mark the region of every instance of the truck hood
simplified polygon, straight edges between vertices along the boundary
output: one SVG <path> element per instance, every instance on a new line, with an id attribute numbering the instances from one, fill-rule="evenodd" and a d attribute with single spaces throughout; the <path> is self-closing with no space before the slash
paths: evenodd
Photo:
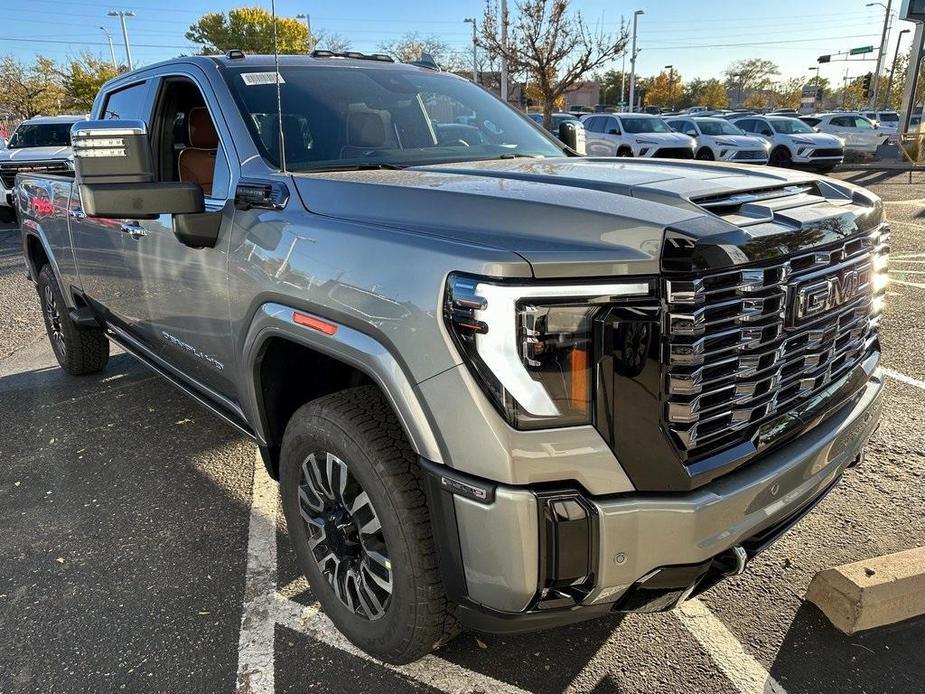
<path id="1" fill-rule="evenodd" d="M 30 147 L 0 150 L 0 162 L 9 161 L 43 161 L 69 159 L 72 155 L 72 149 L 68 146 L 50 146 L 46 147 Z"/>
<path id="2" fill-rule="evenodd" d="M 720 164 L 604 158 L 565 158 L 501 160 L 420 166 L 397 170 L 302 173 L 292 177 L 305 208 L 316 214 L 378 226 L 430 234 L 461 242 L 512 251 L 530 262 L 537 277 L 606 276 L 657 272 L 667 228 L 688 228 L 715 235 L 742 231 L 739 225 L 698 204 L 696 200 L 722 200 L 737 193 L 759 189 L 781 189 L 801 183 L 813 185 L 819 176 L 781 169 L 762 169 Z M 833 193 L 833 205 L 850 203 L 852 192 Z M 803 224 L 799 220 L 780 232 L 791 233 Z M 824 212 L 830 216 L 838 211 L 833 208 Z M 745 236 L 734 243 L 747 243 Z"/>

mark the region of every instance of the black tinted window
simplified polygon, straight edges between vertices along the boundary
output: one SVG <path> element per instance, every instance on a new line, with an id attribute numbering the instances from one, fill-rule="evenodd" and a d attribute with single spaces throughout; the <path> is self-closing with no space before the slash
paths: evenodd
<path id="1" fill-rule="evenodd" d="M 101 117 L 103 119 L 120 119 L 147 120 L 149 115 L 146 100 L 148 83 L 143 82 L 114 92 L 107 96 Z"/>
<path id="2" fill-rule="evenodd" d="M 603 125 L 606 119 L 602 117 L 590 117 L 584 121 L 587 130 L 591 132 L 599 133 L 603 131 Z"/>
<path id="3" fill-rule="evenodd" d="M 8 142 L 8 149 L 53 146 L 67 146 L 71 145 L 70 134 L 72 123 L 68 122 L 56 123 L 26 123 L 20 124 Z"/>

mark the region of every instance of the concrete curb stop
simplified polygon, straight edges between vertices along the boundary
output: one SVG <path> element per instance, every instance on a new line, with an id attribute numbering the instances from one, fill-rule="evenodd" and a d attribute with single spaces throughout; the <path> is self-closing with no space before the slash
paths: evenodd
<path id="1" fill-rule="evenodd" d="M 925 546 L 821 571 L 813 577 L 805 598 L 816 605 L 839 630 L 847 634 L 895 623 L 925 614 Z"/>

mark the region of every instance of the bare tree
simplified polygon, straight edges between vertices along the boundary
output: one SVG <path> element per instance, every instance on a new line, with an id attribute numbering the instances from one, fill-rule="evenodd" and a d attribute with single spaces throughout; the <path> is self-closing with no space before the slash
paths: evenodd
<path id="1" fill-rule="evenodd" d="M 396 40 L 381 43 L 378 48 L 382 52 L 394 56 L 402 62 L 412 62 L 420 60 L 423 53 L 429 54 L 440 67 L 448 71 L 455 72 L 465 68 L 465 60 L 438 36 L 433 34 L 422 35 L 417 32 L 409 32 Z"/>
<path id="2" fill-rule="evenodd" d="M 607 34 L 601 28 L 593 32 L 584 21 L 580 11 L 570 13 L 569 0 L 522 0 L 510 14 L 508 46 L 503 46 L 501 40 L 501 14 L 496 0 L 486 0 L 479 44 L 492 54 L 506 57 L 511 69 L 525 73 L 541 96 L 545 126 L 551 126 L 554 102 L 590 72 L 623 53 L 627 42 L 627 35 L 624 28 L 616 35 Z"/>
<path id="3" fill-rule="evenodd" d="M 314 42 L 313 49 L 324 50 L 328 50 L 337 53 L 341 53 L 351 50 L 351 40 L 337 33 L 329 32 L 325 30 L 320 30 L 314 34 Z"/>

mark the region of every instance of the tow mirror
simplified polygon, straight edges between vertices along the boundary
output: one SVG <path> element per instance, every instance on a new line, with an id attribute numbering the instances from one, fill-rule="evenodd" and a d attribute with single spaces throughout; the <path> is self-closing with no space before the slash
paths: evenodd
<path id="1" fill-rule="evenodd" d="M 162 214 L 196 214 L 204 212 L 204 200 L 201 185 L 190 182 L 157 182 L 146 124 L 137 120 L 102 120 L 98 121 L 82 121 L 74 125 L 71 131 L 76 179 L 84 212 L 90 217 L 146 219 L 155 218 Z"/>
<path id="2" fill-rule="evenodd" d="M 585 129 L 578 121 L 571 120 L 560 123 L 558 130 L 558 137 L 564 144 L 574 151 L 582 155 L 586 154 Z"/>

